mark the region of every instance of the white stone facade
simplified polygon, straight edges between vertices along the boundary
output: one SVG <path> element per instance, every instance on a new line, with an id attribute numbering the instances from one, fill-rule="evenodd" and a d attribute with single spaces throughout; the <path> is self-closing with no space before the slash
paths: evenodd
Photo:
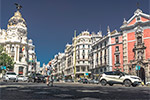
<path id="1" fill-rule="evenodd" d="M 90 66 L 89 53 L 91 49 L 91 42 L 92 44 L 90 33 L 87 31 L 83 31 L 83 32 L 79 34 L 76 38 L 77 39 L 73 38 L 72 43 L 73 44 L 67 44 L 66 46 L 65 53 L 58 53 L 58 55 L 55 55 L 54 59 L 50 61 L 52 61 L 52 67 L 53 65 L 56 71 L 54 74 L 57 78 L 67 78 L 65 79 L 72 78 L 73 80 L 74 76 L 74 72 L 77 72 L 75 73 L 77 78 L 82 77 L 86 76 L 84 75 L 90 76 L 91 73 L 89 69 Z M 74 70 L 74 66 L 76 66 L 76 71 Z M 76 44 L 73 43 L 76 42 Z M 76 50 L 76 54 L 75 52 Z"/>
<path id="2" fill-rule="evenodd" d="M 30 39 L 28 43 L 27 32 L 27 28 L 25 20 L 23 19 L 21 14 L 18 9 L 14 14 L 14 16 L 10 18 L 8 22 L 7 28 L 5 31 L 4 29 L 0 30 L 0 44 L 5 47 L 6 52 L 9 56 L 13 58 L 13 59 L 15 63 L 13 71 L 17 73 L 15 74 L 27 75 L 28 71 L 30 70 L 28 66 L 29 63 L 28 62 L 32 51 L 32 55 L 34 56 L 36 62 L 36 57 L 35 57 L 36 55 L 34 50 L 34 46 L 31 42 L 33 41 L 31 40 Z"/>

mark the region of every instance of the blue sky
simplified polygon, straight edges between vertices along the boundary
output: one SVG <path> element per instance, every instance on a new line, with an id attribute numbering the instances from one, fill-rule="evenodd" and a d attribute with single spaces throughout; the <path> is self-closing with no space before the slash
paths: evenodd
<path id="1" fill-rule="evenodd" d="M 114 29 L 121 30 L 119 29 L 123 22 L 123 17 L 127 20 L 131 17 L 132 17 L 136 9 L 137 9 L 136 4 L 138 1 L 140 4 L 140 9 L 145 13 L 150 14 L 150 0 L 0 0 L 0 27 L 5 30 L 10 16 L 11 18 L 16 10 L 14 3 L 18 3 L 22 5 L 23 7 L 21 11 L 23 17 L 26 21 L 28 29 L 28 38 L 33 40 L 34 44 L 36 47 L 36 52 L 38 60 L 39 61 L 42 63 L 48 63 L 49 60 L 54 57 L 54 55 L 58 53 L 59 52 L 64 52 L 65 46 L 68 43 L 72 43 L 72 39 L 74 35 L 74 30 L 77 30 L 77 34 L 85 30 L 87 30 L 91 32 L 97 32 L 101 29 L 104 36 L 106 33 L 108 24 L 110 26 L 110 30 L 113 31 Z"/>

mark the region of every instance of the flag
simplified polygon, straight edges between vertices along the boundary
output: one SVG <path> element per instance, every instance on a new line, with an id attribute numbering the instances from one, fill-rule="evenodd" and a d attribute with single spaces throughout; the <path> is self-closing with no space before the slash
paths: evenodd
<path id="1" fill-rule="evenodd" d="M 25 47 L 24 45 L 22 48 L 22 51 L 24 51 Z"/>

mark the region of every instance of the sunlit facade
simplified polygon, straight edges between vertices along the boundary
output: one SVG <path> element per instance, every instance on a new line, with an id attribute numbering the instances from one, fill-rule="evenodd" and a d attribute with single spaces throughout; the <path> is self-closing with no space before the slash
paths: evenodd
<path id="1" fill-rule="evenodd" d="M 35 68 L 37 60 L 36 61 L 35 46 L 33 44 L 31 39 L 28 40 L 27 35 L 27 27 L 26 23 L 21 14 L 19 10 L 17 10 L 14 14 L 9 20 L 7 25 L 7 29 L 5 31 L 4 29 L 0 30 L 0 43 L 3 47 L 4 46 L 6 52 L 14 61 L 15 63 L 13 71 L 17 73 L 15 74 L 22 75 L 27 75 L 29 71 L 32 72 L 36 70 Z"/>

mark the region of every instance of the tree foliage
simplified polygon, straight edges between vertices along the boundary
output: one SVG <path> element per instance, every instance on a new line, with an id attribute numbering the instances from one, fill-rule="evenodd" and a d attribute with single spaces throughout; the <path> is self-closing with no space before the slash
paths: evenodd
<path id="1" fill-rule="evenodd" d="M 13 59 L 9 56 L 7 55 L 9 54 L 4 53 L 3 50 L 4 50 L 2 46 L 0 44 L 0 66 L 5 66 L 9 69 L 13 69 L 14 65 Z"/>

